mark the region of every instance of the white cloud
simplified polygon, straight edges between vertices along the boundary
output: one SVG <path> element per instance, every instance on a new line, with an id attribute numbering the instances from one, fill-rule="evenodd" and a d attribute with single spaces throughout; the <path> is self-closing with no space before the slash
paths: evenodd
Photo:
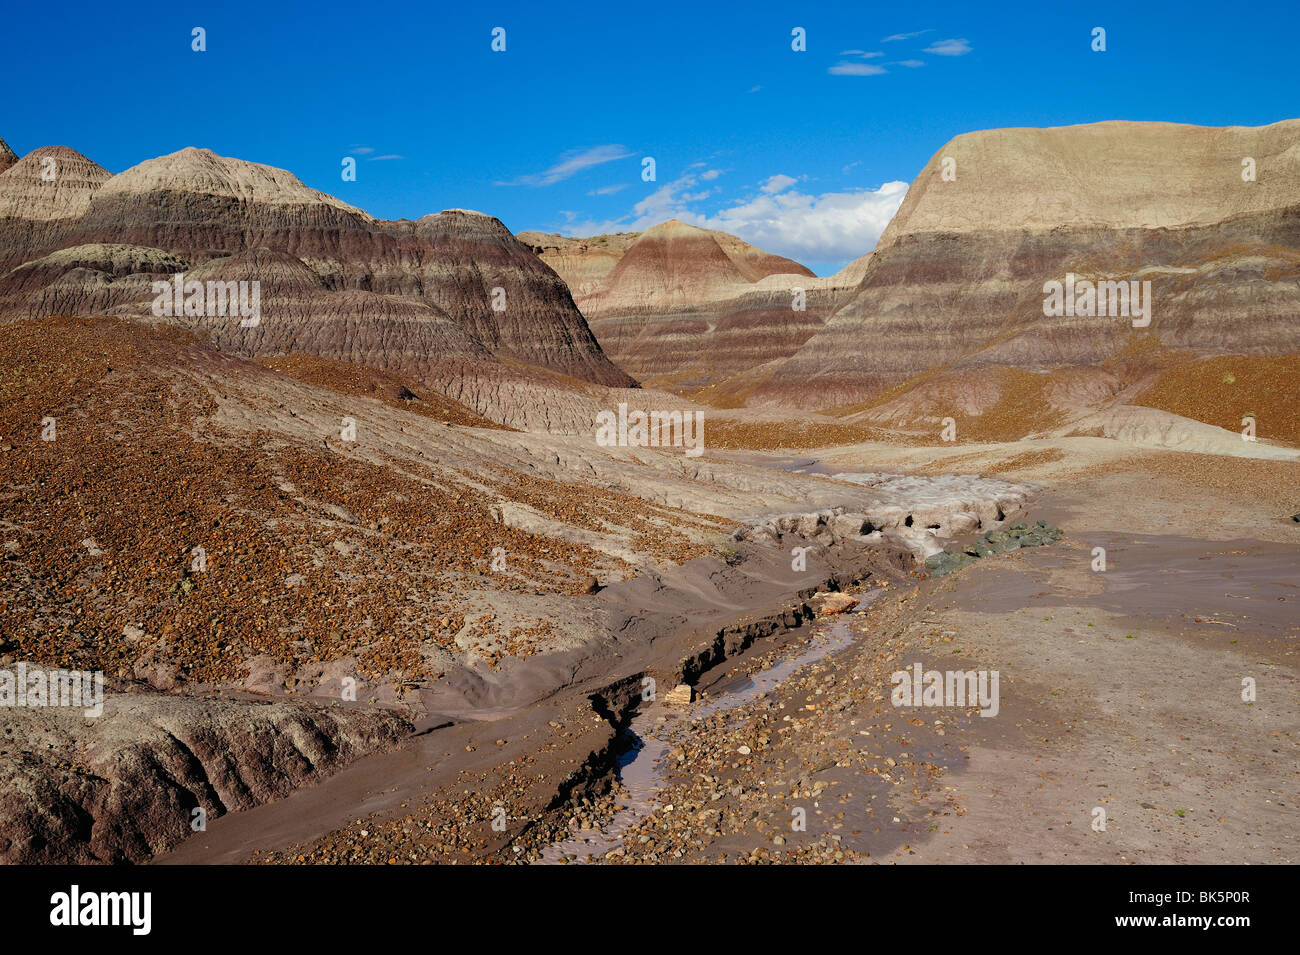
<path id="1" fill-rule="evenodd" d="M 396 154 L 387 154 L 383 155 L 367 157 L 367 161 L 376 161 L 401 160 L 405 158 L 404 156 Z"/>
<path id="2" fill-rule="evenodd" d="M 901 33 L 892 35 L 885 38 L 882 42 L 893 42 L 911 39 L 933 31 L 929 29 L 906 33 Z"/>
<path id="3" fill-rule="evenodd" d="M 884 74 L 888 72 L 882 67 L 871 64 L 859 63 L 839 63 L 827 69 L 830 74 L 835 75 L 867 76 Z"/>
<path id="4" fill-rule="evenodd" d="M 627 183 L 621 183 L 601 187 L 587 192 L 587 196 L 602 196 L 615 194 L 627 187 Z"/>
<path id="5" fill-rule="evenodd" d="M 780 173 L 765 180 L 751 198 L 709 213 L 691 207 L 710 193 L 691 193 L 697 177 L 689 174 L 662 186 L 635 205 L 631 216 L 611 221 L 572 221 L 565 230 L 570 235 L 584 236 L 623 231 L 641 231 L 673 218 L 701 227 L 728 232 L 771 252 L 805 262 L 820 263 L 846 262 L 871 250 L 906 195 L 907 182 L 888 182 L 876 189 L 859 189 L 810 195 L 791 188 L 798 180 Z"/>
<path id="6" fill-rule="evenodd" d="M 810 195 L 794 190 L 762 195 L 718 212 L 695 223 L 735 234 L 765 250 L 801 261 L 825 263 L 850 260 L 868 252 L 873 248 L 907 193 L 907 182 L 888 182 L 875 190 L 866 189 Z"/>
<path id="7" fill-rule="evenodd" d="M 764 88 L 760 85 L 754 85 L 748 92 L 752 94 L 760 91 Z"/>
<path id="8" fill-rule="evenodd" d="M 374 152 L 374 148 L 372 147 L 361 145 L 355 145 L 350 150 L 351 153 L 357 155 L 365 155 Z"/>
<path id="9" fill-rule="evenodd" d="M 969 53 L 972 49 L 967 39 L 962 38 L 958 39 L 948 39 L 937 41 L 925 50 L 926 53 L 945 56 L 960 56 Z"/>
<path id="10" fill-rule="evenodd" d="M 909 68 L 919 68 L 925 66 L 924 61 L 913 59 L 898 61 L 898 65 Z"/>
<path id="11" fill-rule="evenodd" d="M 677 214 L 686 210 L 687 203 L 694 201 L 693 194 L 686 190 L 698 184 L 698 176 L 687 174 L 673 181 L 663 184 L 633 206 L 632 215 L 633 225 L 617 221 L 597 226 L 589 224 L 591 231 L 575 231 L 574 234 L 592 235 L 616 231 L 640 231 L 672 218 L 682 218 Z"/>
<path id="12" fill-rule="evenodd" d="M 509 182 L 498 182 L 497 185 L 515 185 L 548 186 L 567 179 L 594 166 L 629 157 L 633 154 L 623 146 L 610 144 L 600 146 L 585 150 L 577 150 L 566 153 L 551 167 L 540 173 L 523 176 Z"/>
<path id="13" fill-rule="evenodd" d="M 793 185 L 799 180 L 782 174 L 777 174 L 764 181 L 760 188 L 763 193 L 771 194 L 780 192 Z"/>
<path id="14" fill-rule="evenodd" d="M 709 169 L 702 173 L 701 173 L 699 178 L 704 181 L 711 181 L 717 179 L 722 173 L 722 171 L 715 169 Z"/>

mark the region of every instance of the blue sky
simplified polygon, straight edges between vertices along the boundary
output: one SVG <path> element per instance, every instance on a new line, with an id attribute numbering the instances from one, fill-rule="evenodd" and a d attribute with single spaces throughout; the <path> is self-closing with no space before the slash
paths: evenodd
<path id="1" fill-rule="evenodd" d="M 1159 120 L 1214 125 L 1260 125 L 1300 115 L 1295 52 L 1300 3 L 1128 3 L 1005 3 L 983 10 L 971 4 L 743 3 L 394 3 L 321 0 L 311 3 L 178 3 L 10 4 L 0 49 L 9 82 L 0 116 L 0 133 L 20 155 L 41 145 L 67 144 L 114 171 L 190 145 L 289 169 L 309 184 L 384 218 L 414 217 L 456 206 L 498 215 L 509 228 L 581 233 L 638 229 L 673 216 L 735 232 L 825 274 L 869 250 L 918 169 L 954 135 L 977 128 L 1061 125 L 1110 119 Z M 207 52 L 191 51 L 191 27 L 207 29 Z M 341 181 L 341 160 L 357 158 L 358 181 Z M 1096 25 L 1107 30 L 1106 53 L 1089 48 Z M 506 52 L 491 51 L 491 30 L 506 28 Z M 791 50 L 792 28 L 806 29 L 807 51 Z M 655 158 L 656 182 L 642 181 L 642 158 Z"/>

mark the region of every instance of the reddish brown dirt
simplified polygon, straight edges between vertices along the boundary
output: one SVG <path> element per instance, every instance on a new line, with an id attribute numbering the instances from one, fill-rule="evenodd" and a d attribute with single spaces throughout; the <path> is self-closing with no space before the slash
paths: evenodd
<path id="1" fill-rule="evenodd" d="M 385 405 L 458 426 L 513 430 L 481 416 L 462 404 L 405 378 L 365 366 L 297 353 L 281 357 L 262 359 L 258 362 L 296 380 L 351 396 L 370 397 L 382 401 Z"/>
<path id="2" fill-rule="evenodd" d="M 729 450 L 750 450 L 763 451 L 785 449 L 801 449 L 851 444 L 882 439 L 885 432 L 855 425 L 835 423 L 814 423 L 795 421 L 769 421 L 753 422 L 710 419 L 707 440 L 710 447 Z"/>
<path id="3" fill-rule="evenodd" d="M 183 682 L 237 682 L 249 657 L 263 654 L 294 667 L 355 656 L 361 676 L 382 675 L 396 682 L 428 675 L 426 640 L 450 650 L 463 621 L 457 596 L 471 579 L 476 589 L 581 594 L 594 565 L 607 559 L 584 546 L 507 527 L 493 520 L 488 495 L 463 486 L 442 487 L 405 476 L 395 469 L 349 459 L 323 445 L 297 446 L 265 434 L 234 436 L 205 422 L 216 399 L 182 371 L 216 359 L 175 330 L 156 330 L 108 319 L 42 319 L 9 325 L 0 350 L 0 512 L 0 624 L 10 652 L 34 661 L 128 674 L 147 648 L 124 634 L 126 626 L 146 631 L 151 659 Z M 487 576 L 491 547 L 504 547 L 511 555 L 509 572 Z M 538 634 L 514 633 L 510 644 L 526 654 Z M 41 421 L 56 418 L 56 440 L 41 441 Z M 206 570 L 192 571 L 193 548 L 206 551 Z"/>
<path id="4" fill-rule="evenodd" d="M 1221 356 L 1178 365 L 1161 372 L 1153 386 L 1142 393 L 1133 403 L 1166 411 L 1235 431 L 1242 430 L 1242 417 L 1252 414 L 1256 419 L 1257 436 L 1300 446 L 1300 353 L 1267 357 Z"/>

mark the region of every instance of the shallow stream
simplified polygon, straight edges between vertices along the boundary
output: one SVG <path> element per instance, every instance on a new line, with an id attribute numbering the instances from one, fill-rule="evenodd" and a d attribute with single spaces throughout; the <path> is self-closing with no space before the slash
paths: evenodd
<path id="1" fill-rule="evenodd" d="M 664 758 L 675 745 L 674 732 L 685 723 L 735 709 L 775 690 L 804 667 L 814 664 L 843 649 L 852 642 L 851 615 L 841 615 L 829 621 L 812 623 L 814 633 L 808 645 L 795 655 L 728 685 L 719 695 L 681 710 L 663 706 L 654 706 L 634 717 L 625 734 L 627 747 L 620 758 L 619 773 L 625 802 L 608 823 L 599 829 L 575 832 L 571 837 L 550 845 L 542 853 L 542 864 L 583 862 L 603 856 L 620 847 L 624 835 L 653 811 L 655 794 L 662 788 L 667 774 Z M 860 610 L 865 609 L 885 591 L 874 589 L 857 595 Z"/>

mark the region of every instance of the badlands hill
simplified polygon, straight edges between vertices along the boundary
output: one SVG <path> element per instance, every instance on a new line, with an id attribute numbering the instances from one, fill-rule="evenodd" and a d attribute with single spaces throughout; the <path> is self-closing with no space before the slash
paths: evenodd
<path id="1" fill-rule="evenodd" d="M 1276 356 L 1300 349 L 1300 120 L 1263 127 L 1206 128 L 1162 123 L 1111 122 L 1062 128 L 993 130 L 960 135 L 937 152 L 911 186 L 906 199 L 872 255 L 856 291 L 792 357 L 755 377 L 754 400 L 807 407 L 849 408 L 865 418 L 894 423 L 919 415 L 978 415 L 999 407 L 1027 424 L 1040 413 L 1129 398 L 1174 363 L 1210 355 Z M 1066 280 L 1067 272 L 1088 280 L 1150 281 L 1152 314 L 1149 326 L 1135 329 L 1129 316 L 1044 315 L 1045 282 Z"/>
<path id="2" fill-rule="evenodd" d="M 30 250 L 56 246 L 70 227 L 86 213 L 92 196 L 113 174 L 69 147 L 55 146 L 36 149 L 0 172 L 0 228 L 4 239 L 0 244 L 0 269 L 7 269 L 26 260 Z"/>
<path id="3" fill-rule="evenodd" d="M 108 314 L 151 319 L 152 283 L 182 271 L 191 281 L 261 281 L 261 320 L 254 328 L 225 316 L 173 316 L 165 320 L 204 331 L 220 348 L 248 356 L 281 356 L 294 351 L 398 373 L 474 407 L 481 414 L 524 427 L 556 423 L 527 415 L 541 393 L 577 393 L 587 386 L 629 387 L 635 382 L 604 355 L 561 279 L 493 217 L 455 209 L 410 221 L 386 222 L 307 186 L 283 170 L 190 148 L 142 163 L 115 176 L 69 148 L 38 149 L 0 173 L 0 311 L 5 321 L 57 314 Z"/>
<path id="4" fill-rule="evenodd" d="M 731 235 L 670 220 L 646 231 L 580 239 L 524 232 L 519 236 L 566 280 L 606 353 L 636 376 L 661 386 L 692 393 L 791 354 L 816 330 L 851 283 L 843 276 L 820 280 L 798 262 L 766 252 Z M 796 290 L 803 290 L 802 308 L 796 308 Z"/>
<path id="5" fill-rule="evenodd" d="M 563 278 L 576 299 L 589 295 L 603 282 L 627 250 L 643 233 L 636 232 L 601 235 L 588 238 L 578 238 L 526 230 L 518 234 L 519 240 L 525 243 Z"/>
<path id="6" fill-rule="evenodd" d="M 18 157 L 4 140 L 0 138 L 0 173 L 18 161 Z"/>

